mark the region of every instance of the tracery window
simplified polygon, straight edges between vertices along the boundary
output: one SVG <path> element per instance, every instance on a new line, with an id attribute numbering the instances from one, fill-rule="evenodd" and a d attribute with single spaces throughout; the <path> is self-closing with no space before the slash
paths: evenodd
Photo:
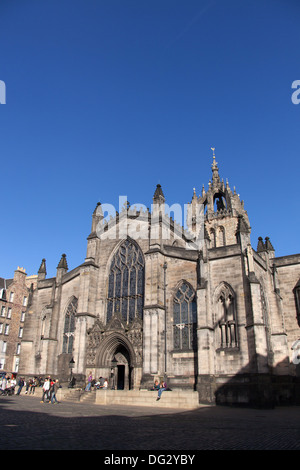
<path id="1" fill-rule="evenodd" d="M 107 312 L 107 322 L 109 322 L 114 313 L 119 313 L 125 322 L 130 323 L 137 317 L 143 319 L 144 287 L 144 260 L 142 252 L 136 243 L 126 239 L 120 246 L 114 256 L 111 264 L 108 285 Z"/>
<path id="2" fill-rule="evenodd" d="M 185 280 L 180 286 L 177 291 L 173 301 L 173 332 L 174 350 L 196 350 L 197 344 L 196 328 L 197 318 L 197 308 L 195 291 L 193 289 Z"/>
<path id="3" fill-rule="evenodd" d="M 219 327 L 219 346 L 222 348 L 230 348 L 238 346 L 237 329 L 236 320 L 235 303 L 235 299 L 233 291 L 229 287 L 227 284 L 223 284 L 220 290 L 219 294 L 217 298 L 216 313 L 216 317 L 217 323 Z"/>
<path id="4" fill-rule="evenodd" d="M 73 351 L 73 347 L 75 327 L 75 315 L 77 311 L 78 303 L 78 299 L 74 297 L 70 302 L 68 306 L 66 311 L 65 318 L 63 338 L 63 353 L 66 353 L 71 354 Z"/>

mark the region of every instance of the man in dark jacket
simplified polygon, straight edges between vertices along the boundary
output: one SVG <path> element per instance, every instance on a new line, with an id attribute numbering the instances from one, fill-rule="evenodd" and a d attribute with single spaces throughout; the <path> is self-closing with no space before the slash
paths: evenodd
<path id="1" fill-rule="evenodd" d="M 21 376 L 18 382 L 18 387 L 19 387 L 16 395 L 20 395 L 22 389 L 24 385 L 24 380 Z"/>

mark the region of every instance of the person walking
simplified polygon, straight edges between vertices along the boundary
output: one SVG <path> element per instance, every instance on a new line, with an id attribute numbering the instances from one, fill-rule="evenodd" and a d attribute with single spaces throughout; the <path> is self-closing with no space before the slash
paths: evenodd
<path id="1" fill-rule="evenodd" d="M 11 382 L 11 390 L 13 395 L 15 392 L 15 390 L 17 383 L 16 379 L 14 375 L 12 375 Z"/>
<path id="2" fill-rule="evenodd" d="M 88 378 L 88 383 L 85 389 L 85 391 L 91 391 L 92 381 L 93 381 L 92 372 L 90 372 L 90 374 Z"/>
<path id="3" fill-rule="evenodd" d="M 42 398 L 41 403 L 44 403 L 45 398 L 49 400 L 50 381 L 48 378 L 46 378 L 43 386 L 43 394 Z"/>
<path id="4" fill-rule="evenodd" d="M 51 400 L 51 404 L 57 404 L 59 403 L 56 397 L 57 392 L 59 388 L 59 381 L 57 378 L 53 383 L 52 387 Z"/>
<path id="5" fill-rule="evenodd" d="M 2 379 L 1 388 L 1 393 L 2 395 L 6 393 L 5 392 L 7 384 L 8 378 L 7 380 L 7 375 L 3 375 Z"/>

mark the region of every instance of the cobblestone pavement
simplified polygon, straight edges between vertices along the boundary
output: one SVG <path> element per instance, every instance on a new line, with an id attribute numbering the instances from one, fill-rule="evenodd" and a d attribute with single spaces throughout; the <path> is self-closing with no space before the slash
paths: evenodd
<path id="1" fill-rule="evenodd" d="M 214 407 L 204 406 L 192 411 L 144 407 L 104 406 L 92 404 L 64 402 L 54 405 L 40 402 L 38 397 L 23 395 L 10 397 L 0 396 L 0 421 L 1 427 L 0 450 L 93 450 L 118 451 L 158 450 L 166 454 L 172 451 L 203 450 L 300 450 L 300 407 L 285 408 L 281 407 L 269 410 L 245 409 L 230 407 Z"/>

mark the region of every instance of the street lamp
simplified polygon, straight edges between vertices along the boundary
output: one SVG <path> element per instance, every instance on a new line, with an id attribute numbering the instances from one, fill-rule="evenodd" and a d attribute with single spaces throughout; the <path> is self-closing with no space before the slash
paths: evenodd
<path id="1" fill-rule="evenodd" d="M 164 358 L 165 362 L 164 366 L 165 370 L 165 378 L 167 375 L 167 312 L 166 293 L 167 285 L 166 280 L 167 266 L 167 262 L 165 262 L 163 266 L 164 272 L 164 306 L 165 310 L 164 321 Z"/>
<path id="2" fill-rule="evenodd" d="M 73 388 L 75 381 L 74 377 L 73 376 L 72 371 L 74 367 L 75 362 L 73 358 L 73 356 L 69 363 L 70 373 L 70 377 L 69 388 Z"/>
<path id="3" fill-rule="evenodd" d="M 116 387 L 115 381 L 116 369 L 118 362 L 115 357 L 115 355 L 111 363 L 111 368 L 112 384 L 112 388 L 110 389 L 115 390 L 115 385 Z"/>

